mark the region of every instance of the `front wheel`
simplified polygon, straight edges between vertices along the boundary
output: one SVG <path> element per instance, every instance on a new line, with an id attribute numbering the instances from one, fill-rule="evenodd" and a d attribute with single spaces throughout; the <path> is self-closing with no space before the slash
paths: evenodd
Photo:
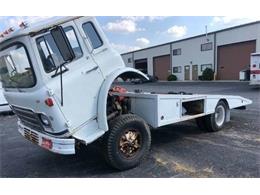
<path id="1" fill-rule="evenodd" d="M 132 168 L 140 164 L 140 163 L 145 157 L 148 153 L 150 149 L 151 141 L 151 136 L 149 127 L 143 119 L 135 115 L 131 114 L 127 114 L 125 115 L 121 115 L 116 118 L 111 122 L 109 131 L 106 133 L 104 141 L 104 154 L 107 161 L 111 166 L 115 168 L 120 170 L 124 170 Z"/>
<path id="2" fill-rule="evenodd" d="M 226 122 L 226 119 L 228 107 L 224 101 L 219 101 L 215 109 L 215 113 L 202 117 L 196 119 L 197 124 L 200 129 L 205 130 L 211 132 L 215 132 L 221 130 L 224 126 Z"/>

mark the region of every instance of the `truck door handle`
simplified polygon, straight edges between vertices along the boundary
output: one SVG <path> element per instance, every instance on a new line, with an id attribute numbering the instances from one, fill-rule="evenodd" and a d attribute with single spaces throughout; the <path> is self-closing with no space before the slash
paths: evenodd
<path id="1" fill-rule="evenodd" d="M 98 69 L 98 66 L 93 67 L 92 69 L 82 72 L 82 74 L 87 74 Z"/>

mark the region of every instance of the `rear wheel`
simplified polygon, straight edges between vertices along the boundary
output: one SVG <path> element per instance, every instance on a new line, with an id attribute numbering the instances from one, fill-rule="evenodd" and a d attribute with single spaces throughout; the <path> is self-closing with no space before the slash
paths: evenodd
<path id="1" fill-rule="evenodd" d="M 205 122 L 206 124 L 205 119 L 205 115 L 204 117 L 196 118 L 196 122 L 198 127 L 200 128 L 198 129 L 205 131 L 207 128 Z"/>
<path id="2" fill-rule="evenodd" d="M 139 117 L 135 115 L 129 114 L 121 115 L 116 118 L 112 121 L 110 125 L 110 129 L 105 136 L 104 143 L 104 154 L 107 161 L 111 166 L 115 168 L 120 170 L 124 170 L 132 168 L 140 164 L 140 163 L 145 157 L 148 153 L 150 148 L 151 140 L 150 130 L 148 126 L 144 120 Z"/>
<path id="3" fill-rule="evenodd" d="M 205 130 L 211 132 L 215 132 L 221 130 L 224 126 L 226 122 L 227 109 L 229 109 L 224 101 L 219 101 L 215 109 L 215 113 L 196 119 L 197 124 L 200 129 Z"/>

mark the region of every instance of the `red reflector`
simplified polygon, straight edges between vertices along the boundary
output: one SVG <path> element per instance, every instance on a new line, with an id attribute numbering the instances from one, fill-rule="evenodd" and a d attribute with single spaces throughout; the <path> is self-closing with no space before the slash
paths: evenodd
<path id="1" fill-rule="evenodd" d="M 44 138 L 42 138 L 42 142 L 41 146 L 46 149 L 52 149 L 52 147 L 53 145 L 51 140 Z"/>
<path id="2" fill-rule="evenodd" d="M 52 107 L 54 104 L 53 100 L 51 99 L 53 98 L 48 98 L 45 100 L 45 104 L 50 107 Z"/>
<path id="3" fill-rule="evenodd" d="M 254 64 L 253 67 L 254 69 L 256 66 L 256 64 Z"/>
<path id="4" fill-rule="evenodd" d="M 251 70 L 250 73 L 253 74 L 260 74 L 260 69 L 258 70 Z"/>

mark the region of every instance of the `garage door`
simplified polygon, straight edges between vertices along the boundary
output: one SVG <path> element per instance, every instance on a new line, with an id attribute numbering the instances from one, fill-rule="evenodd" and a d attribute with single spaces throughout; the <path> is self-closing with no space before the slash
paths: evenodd
<path id="1" fill-rule="evenodd" d="M 248 42 L 244 42 L 233 44 L 223 46 L 219 46 L 217 52 L 218 50 L 218 58 L 217 75 L 217 79 L 220 80 L 239 80 L 239 71 L 240 71 L 249 67 L 250 63 L 250 54 L 255 52 L 256 48 L 256 41 L 246 41 Z"/>
<path id="2" fill-rule="evenodd" d="M 153 60 L 153 69 L 154 75 L 158 77 L 159 80 L 167 80 L 167 77 L 170 75 L 171 71 L 170 59 L 170 55 L 166 55 L 164 56 L 154 57 Z"/>
<path id="3" fill-rule="evenodd" d="M 136 69 L 146 74 L 147 74 L 147 59 L 141 59 L 139 60 L 135 60 L 135 69 Z"/>

